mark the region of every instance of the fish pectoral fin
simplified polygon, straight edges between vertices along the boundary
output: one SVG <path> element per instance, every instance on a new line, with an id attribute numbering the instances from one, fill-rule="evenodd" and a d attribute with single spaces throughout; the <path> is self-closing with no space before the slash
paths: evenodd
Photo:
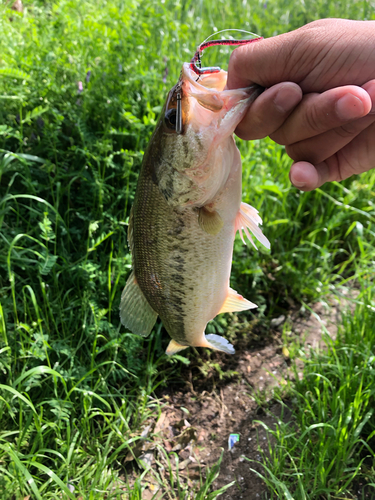
<path id="1" fill-rule="evenodd" d="M 235 312 L 242 311 L 258 307 L 257 305 L 249 301 L 238 293 L 238 292 L 230 288 L 229 288 L 227 297 L 221 309 L 218 314 L 229 312 Z"/>
<path id="2" fill-rule="evenodd" d="M 190 346 L 185 346 L 178 343 L 174 340 L 172 339 L 169 344 L 166 350 L 166 354 L 168 355 L 172 355 L 175 354 L 180 351 Z"/>
<path id="3" fill-rule="evenodd" d="M 134 271 L 132 271 L 127 281 L 121 297 L 120 312 L 121 323 L 133 333 L 146 337 L 150 334 L 155 323 L 158 315 L 149 304 L 142 291 L 136 281 Z"/>
<path id="4" fill-rule="evenodd" d="M 234 354 L 235 350 L 232 344 L 230 344 L 228 340 L 223 337 L 220 336 L 215 334 L 210 334 L 205 336 L 205 341 L 206 341 L 204 345 L 200 345 L 203 347 L 207 347 L 224 352 L 228 354 Z"/>
<path id="5" fill-rule="evenodd" d="M 215 211 L 210 212 L 209 210 L 204 207 L 199 208 L 198 221 L 200 227 L 207 233 L 211 235 L 217 235 L 221 230 L 224 224 L 222 219 L 219 214 Z"/>
<path id="6" fill-rule="evenodd" d="M 254 208 L 247 204 L 242 202 L 240 206 L 240 209 L 237 214 L 235 222 L 235 229 L 239 231 L 242 240 L 244 244 L 246 244 L 243 236 L 242 229 L 253 246 L 257 248 L 249 232 L 249 229 L 253 234 L 266 248 L 270 249 L 270 243 L 267 239 L 262 232 L 261 228 L 259 228 L 259 224 L 262 224 L 262 220 L 258 214 L 258 211 Z"/>

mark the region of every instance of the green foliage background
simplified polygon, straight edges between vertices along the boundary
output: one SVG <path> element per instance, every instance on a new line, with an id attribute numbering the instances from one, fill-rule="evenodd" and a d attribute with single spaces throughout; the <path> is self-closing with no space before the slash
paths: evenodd
<path id="1" fill-rule="evenodd" d="M 159 323 L 150 339 L 141 339 L 120 328 L 118 314 L 119 298 L 131 265 L 126 239 L 126 225 L 143 153 L 168 90 L 176 82 L 182 63 L 190 59 L 198 43 L 215 31 L 225 28 L 241 28 L 269 37 L 322 17 L 375 18 L 370 2 L 295 1 L 279 0 L 248 2 L 233 0 L 202 1 L 68 0 L 46 1 L 25 2 L 24 13 L 13 12 L 6 3 L 0 6 L 0 237 L 0 425 L 0 490 L 4 491 L 3 498 L 20 498 L 31 493 L 36 498 L 56 498 L 58 492 L 75 499 L 66 486 L 70 480 L 85 498 L 103 498 L 102 492 L 112 488 L 114 498 L 124 490 L 119 478 L 129 446 L 138 439 L 142 423 L 161 410 L 150 396 L 158 386 L 179 378 L 179 363 L 189 363 L 188 358 L 167 359 L 163 354 L 168 339 Z M 291 189 L 288 179 L 289 159 L 282 148 L 267 140 L 240 144 L 244 174 L 243 199 L 258 208 L 264 220 L 264 231 L 272 245 L 271 253 L 261 249 L 258 254 L 236 241 L 233 268 L 233 286 L 260 306 L 257 317 L 265 321 L 294 303 L 316 299 L 333 290 L 340 291 L 357 279 L 366 287 L 373 277 L 375 208 L 373 203 L 375 174 L 371 173 L 304 194 Z M 214 48 L 204 58 L 225 68 L 230 52 L 227 48 Z M 226 331 L 227 317 L 211 323 L 210 331 Z"/>

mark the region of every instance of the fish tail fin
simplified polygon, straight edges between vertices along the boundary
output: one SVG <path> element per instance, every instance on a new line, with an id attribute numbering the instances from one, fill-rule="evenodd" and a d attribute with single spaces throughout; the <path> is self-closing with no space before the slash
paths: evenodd
<path id="1" fill-rule="evenodd" d="M 235 229 L 239 231 L 240 236 L 244 244 L 246 244 L 243 236 L 242 229 L 245 233 L 245 234 L 253 246 L 257 249 L 252 237 L 249 232 L 249 229 L 255 237 L 267 248 L 270 249 L 270 242 L 264 235 L 259 227 L 259 224 L 262 224 L 262 220 L 258 214 L 257 210 L 251 206 L 247 204 L 242 202 L 239 210 L 236 217 L 235 224 Z"/>
<path id="2" fill-rule="evenodd" d="M 228 340 L 223 337 L 220 336 L 215 334 L 210 334 L 208 335 L 204 335 L 204 341 L 199 345 L 202 347 L 206 347 L 210 348 L 224 352 L 228 354 L 234 354 L 235 350 L 232 344 L 230 344 Z"/>

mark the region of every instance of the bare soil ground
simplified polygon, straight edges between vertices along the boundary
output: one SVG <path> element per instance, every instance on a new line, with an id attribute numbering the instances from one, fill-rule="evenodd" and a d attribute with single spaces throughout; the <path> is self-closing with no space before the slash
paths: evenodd
<path id="1" fill-rule="evenodd" d="M 317 348 L 322 345 L 323 324 L 331 337 L 335 338 L 340 307 L 338 300 L 330 299 L 328 303 L 317 303 L 312 307 L 313 313 L 292 312 L 288 317 L 282 316 L 271 321 L 270 330 L 267 335 L 252 335 L 255 339 L 253 345 L 240 347 L 234 356 L 220 356 L 220 369 L 222 373 L 230 371 L 238 373 L 228 380 L 209 374 L 205 377 L 199 376 L 199 367 L 190 366 L 186 371 L 186 385 L 179 391 L 167 390 L 161 396 L 164 406 L 161 417 L 154 427 L 146 430 L 146 434 L 151 433 L 157 436 L 153 446 L 149 444 L 138 450 L 138 455 L 145 467 L 150 466 L 153 471 L 170 483 L 169 474 L 178 468 L 180 476 L 191 486 L 201 475 L 205 476 L 205 469 L 214 465 L 218 460 L 223 449 L 223 459 L 219 476 L 213 486 L 217 489 L 231 482 L 236 481 L 220 498 L 224 500 L 240 499 L 255 500 L 268 498 L 266 486 L 251 468 L 262 472 L 260 449 L 267 450 L 267 433 L 259 421 L 271 427 L 282 417 L 285 422 L 292 417 L 288 407 L 272 402 L 272 388 L 286 384 L 286 380 L 295 377 L 290 367 L 289 353 L 285 345 L 285 335 L 299 336 L 301 346 Z M 149 474 L 144 478 L 148 485 L 143 498 L 153 498 L 158 489 L 154 474 Z M 228 449 L 228 438 L 231 433 L 239 434 L 240 440 L 230 452 Z M 157 440 L 168 453 L 174 451 L 170 463 L 157 444 Z"/>

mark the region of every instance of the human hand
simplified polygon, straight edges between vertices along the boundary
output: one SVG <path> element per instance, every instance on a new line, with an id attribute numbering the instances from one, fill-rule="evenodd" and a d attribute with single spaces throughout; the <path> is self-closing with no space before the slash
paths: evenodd
<path id="1" fill-rule="evenodd" d="M 293 32 L 240 47 L 232 53 L 228 71 L 228 88 L 246 87 L 253 82 L 269 88 L 255 101 L 247 115 L 238 127 L 236 133 L 244 139 L 255 139 L 269 135 L 275 141 L 286 146 L 286 152 L 297 162 L 292 166 L 290 177 L 293 184 L 303 190 L 311 190 L 330 180 L 340 180 L 375 167 L 375 21 L 352 21 L 329 19 L 314 22 Z"/>

